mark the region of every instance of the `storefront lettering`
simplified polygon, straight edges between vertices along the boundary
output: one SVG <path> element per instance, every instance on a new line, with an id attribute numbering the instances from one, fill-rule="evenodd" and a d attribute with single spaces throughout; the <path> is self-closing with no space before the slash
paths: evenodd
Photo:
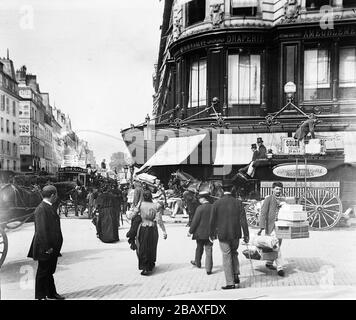
<path id="1" fill-rule="evenodd" d="M 228 43 L 226 44 L 243 43 L 261 43 L 264 41 L 264 37 L 260 35 L 238 34 L 236 35 L 229 35 L 224 38 L 221 37 L 208 40 L 203 40 L 190 43 L 187 44 L 181 47 L 180 50 L 181 53 L 196 49 L 202 48 L 211 45 Z"/>
<path id="2" fill-rule="evenodd" d="M 322 30 L 318 29 L 310 30 L 305 31 L 304 36 L 302 36 L 306 39 L 311 38 L 330 37 L 347 36 L 355 35 L 356 33 L 356 29 L 353 27 L 349 26 L 344 28 L 332 29 Z"/>

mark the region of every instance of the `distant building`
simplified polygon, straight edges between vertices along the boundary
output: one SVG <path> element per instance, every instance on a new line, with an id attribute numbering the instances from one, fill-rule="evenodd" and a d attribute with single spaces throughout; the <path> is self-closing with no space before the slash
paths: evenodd
<path id="1" fill-rule="evenodd" d="M 19 94 L 22 99 L 19 104 L 20 113 L 19 114 L 20 132 L 21 142 L 20 146 L 21 166 L 21 172 L 39 172 L 45 165 L 44 148 L 45 150 L 44 135 L 45 137 L 44 116 L 46 111 L 42 99 L 39 86 L 36 75 L 28 74 L 25 66 L 22 66 L 16 73 L 16 77 L 19 84 Z"/>
<path id="2" fill-rule="evenodd" d="M 16 80 L 16 76 L 13 63 L 9 58 L 1 58 L 0 61 L 0 171 L 11 171 L 17 174 L 20 170 L 20 158 L 19 147 L 20 143 L 19 126 L 19 102 L 20 98 L 18 92 L 18 84 Z"/>

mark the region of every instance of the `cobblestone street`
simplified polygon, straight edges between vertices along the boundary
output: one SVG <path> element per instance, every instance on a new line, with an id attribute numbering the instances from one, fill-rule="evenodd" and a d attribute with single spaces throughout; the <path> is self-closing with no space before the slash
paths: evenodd
<path id="1" fill-rule="evenodd" d="M 283 244 L 283 255 L 287 264 L 286 277 L 282 278 L 272 271 L 266 269 L 263 261 L 253 261 L 254 277 L 249 262 L 241 253 L 245 246 L 240 245 L 241 282 L 240 289 L 224 291 L 219 288 L 225 284 L 220 248 L 215 240 L 213 251 L 214 265 L 213 274 L 208 277 L 203 269 L 194 268 L 189 262 L 194 256 L 195 242 L 188 238 L 185 223 L 166 222 L 168 239 L 164 240 L 160 237 L 158 248 L 157 266 L 152 276 L 142 277 L 137 268 L 137 260 L 135 252 L 130 249 L 125 237 L 128 227 L 126 223 L 120 229 L 120 242 L 113 244 L 105 244 L 96 238 L 95 229 L 89 219 L 62 219 L 64 242 L 55 277 L 58 291 L 69 299 L 243 299 L 253 296 L 257 298 L 314 298 L 321 295 L 325 298 L 355 298 L 356 278 L 354 267 L 356 260 L 356 227 L 338 228 L 324 232 L 310 231 L 310 239 L 285 240 Z M 36 270 L 36 263 L 26 257 L 33 234 L 33 224 L 30 223 L 15 231 L 9 233 L 9 253 L 1 271 L 1 299 L 34 299 L 34 278 Z"/>

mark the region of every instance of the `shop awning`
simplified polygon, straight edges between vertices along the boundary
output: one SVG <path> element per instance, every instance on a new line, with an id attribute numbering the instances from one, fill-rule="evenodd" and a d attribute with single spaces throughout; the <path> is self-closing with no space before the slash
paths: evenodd
<path id="1" fill-rule="evenodd" d="M 276 154 L 281 144 L 281 137 L 287 137 L 287 133 L 257 134 L 250 133 L 248 134 L 217 134 L 217 144 L 214 165 L 242 165 L 247 164 L 252 160 L 251 144 L 256 143 L 257 137 L 261 137 L 263 139 L 265 147 L 272 150 Z"/>
<path id="2" fill-rule="evenodd" d="M 155 154 L 140 168 L 138 172 L 140 172 L 144 169 L 148 167 L 155 166 L 161 166 L 178 165 L 184 162 L 188 157 L 197 147 L 201 141 L 205 138 L 206 134 L 202 134 L 198 135 L 181 137 L 173 137 L 169 138 L 167 142 L 161 146 Z"/>

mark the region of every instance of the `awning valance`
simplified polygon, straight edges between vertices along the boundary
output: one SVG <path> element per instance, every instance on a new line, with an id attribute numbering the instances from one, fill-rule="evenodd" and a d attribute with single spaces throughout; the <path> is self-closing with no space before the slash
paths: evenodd
<path id="1" fill-rule="evenodd" d="M 217 143 L 216 154 L 214 162 L 214 165 L 240 165 L 247 164 L 252 160 L 251 144 L 256 143 L 257 137 L 261 137 L 263 139 L 265 147 L 272 150 L 275 154 L 277 152 L 281 142 L 281 137 L 287 137 L 287 133 L 257 134 L 250 133 L 248 134 L 217 134 Z"/>
<path id="2" fill-rule="evenodd" d="M 184 162 L 188 157 L 205 137 L 207 134 L 202 134 L 198 135 L 181 137 L 173 137 L 169 138 L 167 142 L 161 146 L 158 150 L 139 170 L 140 173 L 144 168 L 155 166 L 159 166 L 178 165 Z"/>

